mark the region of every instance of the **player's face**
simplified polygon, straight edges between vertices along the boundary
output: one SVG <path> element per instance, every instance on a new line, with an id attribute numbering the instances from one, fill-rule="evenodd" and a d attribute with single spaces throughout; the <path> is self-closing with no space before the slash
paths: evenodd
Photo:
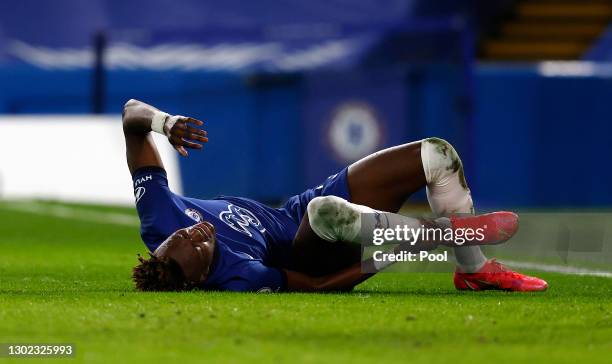
<path id="1" fill-rule="evenodd" d="M 155 250 L 154 255 L 160 257 L 168 257 L 174 260 L 180 265 L 187 280 L 193 283 L 198 284 L 203 283 L 208 275 L 210 268 L 216 243 L 216 235 L 214 226 L 210 223 L 206 221 L 197 224 L 185 229 L 180 229 L 174 233 Z"/>

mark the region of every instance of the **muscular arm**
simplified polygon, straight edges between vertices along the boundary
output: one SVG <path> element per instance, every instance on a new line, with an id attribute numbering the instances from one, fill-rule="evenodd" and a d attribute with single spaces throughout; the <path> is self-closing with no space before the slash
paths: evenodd
<path id="1" fill-rule="evenodd" d="M 151 130 L 151 124 L 153 117 L 159 110 L 152 106 L 137 100 L 131 99 L 124 105 L 123 114 L 123 128 L 126 144 L 126 154 L 128 166 L 131 173 L 142 167 L 151 166 L 164 167 L 156 147 L 150 134 Z M 196 126 L 202 126 L 202 122 L 193 118 L 178 116 L 168 116 L 177 120 L 171 130 L 165 130 L 168 134 L 168 140 L 181 155 L 187 156 L 188 154 L 185 148 L 201 149 L 202 145 L 198 142 L 207 142 L 206 132 L 186 124 L 192 124 Z"/>
<path id="2" fill-rule="evenodd" d="M 126 145 L 126 156 L 129 169 L 131 173 L 140 168 L 147 166 L 155 166 L 163 168 L 163 164 L 156 147 L 150 134 L 152 117 L 157 108 L 136 100 L 131 99 L 125 105 L 123 111 L 123 128 Z"/>

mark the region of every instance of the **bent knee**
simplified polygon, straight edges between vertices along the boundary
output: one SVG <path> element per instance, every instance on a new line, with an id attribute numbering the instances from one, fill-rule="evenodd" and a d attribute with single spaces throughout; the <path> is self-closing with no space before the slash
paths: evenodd
<path id="1" fill-rule="evenodd" d="M 312 229 L 318 236 L 328 241 L 337 241 L 341 240 L 352 239 L 354 232 L 359 226 L 360 212 L 347 201 L 337 196 L 324 196 L 317 197 L 310 201 L 307 207 L 309 222 Z"/>
<path id="2" fill-rule="evenodd" d="M 426 153 L 426 157 L 432 165 L 432 167 L 442 168 L 450 171 L 454 173 L 463 168 L 461 160 L 456 150 L 450 143 L 443 139 L 435 137 L 423 139 L 421 149 L 422 159 L 424 151 Z"/>
<path id="3" fill-rule="evenodd" d="M 313 222 L 322 223 L 331 223 L 339 214 L 343 206 L 346 201 L 340 197 L 334 196 L 323 196 L 319 197 L 316 197 L 309 202 L 307 206 L 307 210 L 311 225 Z"/>
<path id="4" fill-rule="evenodd" d="M 458 169 L 461 165 L 461 161 L 459 156 L 452 144 L 445 140 L 440 138 L 434 137 L 429 137 L 431 138 L 424 139 L 422 143 L 426 144 L 426 149 L 430 149 L 440 160 L 448 161 L 447 162 L 452 165 L 457 165 Z M 423 149 L 423 145 L 421 148 Z"/>
<path id="5" fill-rule="evenodd" d="M 421 158 L 428 183 L 434 182 L 439 179 L 451 174 L 459 173 L 463 174 L 463 166 L 460 158 L 456 150 L 450 143 L 443 139 L 435 137 L 431 137 L 423 140 L 421 146 Z"/>
<path id="6" fill-rule="evenodd" d="M 336 241 L 337 239 L 335 232 L 335 221 L 340 209 L 339 202 L 340 198 L 333 196 L 324 196 L 322 197 L 317 197 L 313 199 L 308 203 L 307 208 L 309 223 L 313 231 L 321 238 L 328 241 Z"/>

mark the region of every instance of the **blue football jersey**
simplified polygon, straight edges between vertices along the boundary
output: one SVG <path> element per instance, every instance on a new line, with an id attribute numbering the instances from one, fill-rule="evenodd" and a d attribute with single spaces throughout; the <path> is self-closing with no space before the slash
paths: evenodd
<path id="1" fill-rule="evenodd" d="M 217 245 L 212 270 L 203 288 L 238 291 L 278 291 L 286 288 L 286 278 L 282 268 L 289 268 L 291 259 L 290 252 L 292 242 L 298 228 L 299 221 L 291 217 L 286 208 L 272 208 L 253 200 L 237 197 L 221 197 L 217 199 L 206 200 L 184 197 L 173 193 L 169 188 L 166 173 L 161 167 L 146 167 L 135 172 L 133 176 L 134 192 L 138 214 L 141 222 L 141 236 L 148 249 L 153 251 L 169 236 L 177 230 L 190 226 L 202 221 L 208 221 L 214 225 L 217 233 Z"/>

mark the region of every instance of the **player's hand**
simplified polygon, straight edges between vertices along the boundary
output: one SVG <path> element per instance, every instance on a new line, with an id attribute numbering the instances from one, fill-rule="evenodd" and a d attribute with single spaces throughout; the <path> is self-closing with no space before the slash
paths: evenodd
<path id="1" fill-rule="evenodd" d="M 178 152 L 185 157 L 189 155 L 186 148 L 197 149 L 203 149 L 203 143 L 208 143 L 207 132 L 199 128 L 203 125 L 202 121 L 189 117 L 178 115 L 172 115 L 166 122 L 166 127 L 170 124 L 169 121 L 174 121 L 174 124 L 169 131 L 166 131 L 169 141 Z"/>

